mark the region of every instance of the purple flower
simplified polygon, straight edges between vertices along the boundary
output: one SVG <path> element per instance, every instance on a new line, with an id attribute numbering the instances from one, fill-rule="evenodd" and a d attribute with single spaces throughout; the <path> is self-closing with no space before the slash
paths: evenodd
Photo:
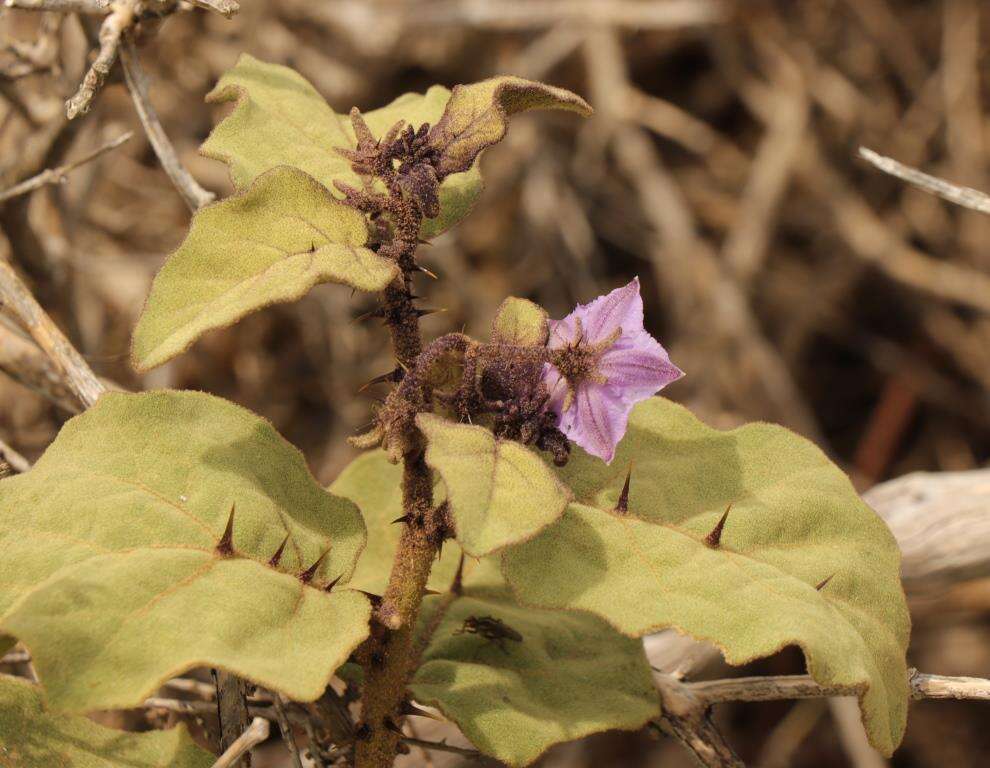
<path id="1" fill-rule="evenodd" d="M 550 362 L 544 365 L 543 380 L 550 392 L 549 408 L 559 416 L 559 428 L 567 437 L 590 453 L 610 463 L 614 456 L 616 447 L 626 431 L 629 414 L 636 403 L 653 395 L 668 384 L 683 376 L 683 372 L 671 362 L 666 351 L 643 327 L 643 307 L 638 277 L 627 285 L 577 308 L 564 319 L 550 322 Z"/>

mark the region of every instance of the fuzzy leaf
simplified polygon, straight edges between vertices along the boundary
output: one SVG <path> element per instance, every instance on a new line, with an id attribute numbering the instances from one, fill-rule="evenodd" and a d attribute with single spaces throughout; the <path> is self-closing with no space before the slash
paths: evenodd
<path id="1" fill-rule="evenodd" d="M 185 241 L 165 264 L 154 281 L 145 309 L 134 332 L 132 358 L 137 370 L 148 370 L 182 353 L 206 331 L 229 326 L 251 312 L 276 303 L 296 300 L 318 283 L 335 282 L 366 291 L 381 291 L 398 274 L 395 264 L 364 247 L 368 233 L 362 214 L 335 201 L 321 185 L 298 169 L 279 167 L 261 176 L 244 192 L 196 212 Z"/>
<path id="2" fill-rule="evenodd" d="M 203 154 L 228 164 L 233 182 L 239 188 L 245 187 L 261 174 L 279 165 L 289 165 L 303 170 L 336 194 L 333 181 L 338 180 L 361 189 L 362 181 L 351 169 L 350 162 L 336 152 L 338 148 L 355 149 L 356 138 L 347 115 L 335 113 L 307 80 L 290 68 L 262 62 L 244 53 L 235 67 L 225 73 L 207 99 L 213 103 L 236 102 L 235 108 L 214 130 L 202 147 Z M 438 122 L 450 97 L 450 90 L 435 85 L 424 94 L 404 94 L 387 106 L 362 114 L 373 132 L 379 139 L 400 119 L 413 126 Z M 449 176 L 440 188 L 441 213 L 438 218 L 425 221 L 421 235 L 425 238 L 433 237 L 450 228 L 469 213 L 483 186 L 478 167 L 469 167 L 464 172 Z"/>
<path id="3" fill-rule="evenodd" d="M 466 595 L 453 601 L 434 634 L 410 687 L 417 701 L 437 707 L 453 720 L 479 750 L 511 766 L 529 765 L 552 745 L 611 729 L 637 729 L 660 714 L 658 698 L 640 642 L 621 635 L 601 620 L 586 614 L 539 610 L 521 607 L 501 593 L 468 587 Z M 461 633 L 467 618 L 494 617 L 522 636 L 522 641 L 494 641 L 477 634 Z M 438 598 L 429 598 L 423 611 L 428 617 L 436 608 Z"/>
<path id="4" fill-rule="evenodd" d="M 480 152 L 501 140 L 507 131 L 510 116 L 532 109 L 556 109 L 574 112 L 583 116 L 589 116 L 593 110 L 582 98 L 566 90 L 516 77 L 498 77 L 468 85 L 458 85 L 454 89 L 442 117 L 432 130 L 430 136 L 431 144 L 442 152 L 438 172 L 442 175 L 464 171 L 472 166 Z"/>
<path id="5" fill-rule="evenodd" d="M 860 500 L 846 477 L 814 445 L 780 427 L 758 423 L 725 433 L 705 426 L 685 409 L 658 397 L 637 405 L 611 467 L 577 450 L 562 474 L 577 498 L 558 523 L 503 555 L 503 571 L 518 598 L 534 606 L 585 610 L 604 618 L 619 630 L 635 637 L 670 625 L 719 645 L 730 664 L 743 664 L 795 644 L 804 651 L 809 673 L 820 683 L 858 688 L 864 720 L 872 745 L 889 755 L 903 736 L 907 705 L 905 653 L 909 634 L 909 618 L 899 578 L 899 551 L 883 521 Z M 627 515 L 615 511 L 628 467 L 632 466 Z M 730 503 L 731 508 L 717 548 L 705 542 Z M 834 577 L 819 592 L 815 586 L 830 576 Z"/>
<path id="6" fill-rule="evenodd" d="M 224 668 L 300 701 L 316 699 L 337 667 L 367 634 L 370 605 L 362 594 L 339 588 L 328 594 L 321 588 L 337 576 L 349 576 L 365 540 L 365 528 L 355 505 L 322 490 L 310 474 L 302 456 L 264 420 L 229 402 L 199 392 L 159 392 L 139 394 L 107 393 L 89 411 L 69 421 L 30 472 L 0 482 L 0 631 L 18 637 L 30 650 L 52 707 L 75 711 L 136 706 L 168 678 L 198 665 Z M 216 550 L 235 504 L 231 556 Z M 296 577 L 330 548 L 308 586 Z M 287 535 L 288 540 L 277 568 L 267 563 Z"/>
<path id="7" fill-rule="evenodd" d="M 0 674 L 0 766 L 22 768 L 209 768 L 217 758 L 195 745 L 182 724 L 170 730 L 132 733 L 113 730 L 99 725 L 86 718 L 51 714 L 45 710 L 41 687 L 18 678 Z"/>
<path id="8" fill-rule="evenodd" d="M 540 457 L 519 443 L 495 438 L 490 431 L 479 426 L 452 423 L 431 414 L 419 414 L 417 424 L 427 438 L 426 461 L 443 479 L 458 541 L 467 554 L 479 557 L 530 538 L 561 516 L 571 495 Z"/>
<path id="9" fill-rule="evenodd" d="M 538 305 L 526 299 L 510 297 L 501 304 L 492 323 L 491 341 L 522 346 L 542 346 L 546 344 L 549 334 L 546 311 Z"/>
<path id="10" fill-rule="evenodd" d="M 368 544 L 361 554 L 354 574 L 347 586 L 380 595 L 384 592 L 391 570 L 394 557 L 402 530 L 402 523 L 392 523 L 402 516 L 401 486 L 402 468 L 389 462 L 384 451 L 374 450 L 363 454 L 349 464 L 329 488 L 330 492 L 350 500 L 361 510 L 368 530 Z M 441 559 L 433 564 L 427 587 L 437 591 L 447 590 L 456 572 L 460 556 L 460 548 L 456 542 L 450 541 L 444 543 Z M 442 498 L 441 488 L 435 488 L 435 502 Z"/>

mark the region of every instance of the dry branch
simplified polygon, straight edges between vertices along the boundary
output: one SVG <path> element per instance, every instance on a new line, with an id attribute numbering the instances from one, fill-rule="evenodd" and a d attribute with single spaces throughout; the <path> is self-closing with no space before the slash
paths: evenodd
<path id="1" fill-rule="evenodd" d="M 117 148 L 129 140 L 132 136 L 132 132 L 127 132 L 76 160 L 53 169 L 47 169 L 33 177 L 0 192 L 0 203 L 23 194 L 36 190 L 46 185 L 56 185 L 64 182 L 68 173 L 80 167 Z"/>
<path id="2" fill-rule="evenodd" d="M 0 470 L 5 463 L 11 469 L 15 472 L 20 473 L 28 471 L 31 466 L 30 462 L 15 450 L 0 439 Z M 1 663 L 11 663 L 4 657 Z"/>
<path id="3" fill-rule="evenodd" d="M 269 735 L 270 728 L 268 720 L 258 717 L 253 720 L 249 726 L 224 752 L 213 765 L 212 768 L 230 768 L 238 763 L 252 748 L 265 741 Z"/>
<path id="4" fill-rule="evenodd" d="M 953 473 L 914 473 L 879 485 L 864 494 L 864 499 L 884 518 L 897 540 L 902 553 L 902 577 L 909 592 L 921 592 L 963 580 L 990 575 L 990 469 Z"/>
<path id="5" fill-rule="evenodd" d="M 61 371 L 51 359 L 34 343 L 20 332 L 8 326 L 5 318 L 0 318 L 0 371 L 24 386 L 39 394 L 69 413 L 77 413 L 81 408 L 71 389 L 67 387 Z"/>
<path id="6" fill-rule="evenodd" d="M 99 39 L 100 46 L 96 57 L 86 74 L 75 95 L 66 102 L 66 113 L 70 120 L 87 112 L 97 91 L 101 88 L 117 58 L 121 40 L 125 30 L 133 24 L 136 16 L 136 2 L 119 2 L 112 5 L 113 10 L 104 21 L 100 28 Z"/>
<path id="7" fill-rule="evenodd" d="M 83 358 L 40 306 L 9 263 L 0 258 L 0 302 L 13 313 L 43 351 L 47 354 L 63 375 L 66 383 L 84 407 L 92 406 L 105 389 Z"/>
<path id="8" fill-rule="evenodd" d="M 880 170 L 886 173 L 911 184 L 924 191 L 966 208 L 990 215 L 990 195 L 972 188 L 956 185 L 879 154 L 862 146 L 859 150 L 860 156 Z"/>
<path id="9" fill-rule="evenodd" d="M 150 142 L 162 167 L 191 210 L 195 211 L 215 200 L 215 195 L 201 187 L 181 163 L 173 146 L 163 128 L 150 100 L 146 83 L 146 77 L 141 67 L 134 42 L 125 36 L 120 53 L 123 72 L 137 112 Z"/>

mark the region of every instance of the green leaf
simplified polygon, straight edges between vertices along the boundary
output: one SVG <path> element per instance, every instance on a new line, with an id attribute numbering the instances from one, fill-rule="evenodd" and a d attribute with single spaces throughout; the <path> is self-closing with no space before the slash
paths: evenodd
<path id="1" fill-rule="evenodd" d="M 397 276 L 397 265 L 366 248 L 367 228 L 361 213 L 335 201 L 319 183 L 298 169 L 280 167 L 262 175 L 245 192 L 204 208 L 194 215 L 189 235 L 156 276 L 145 309 L 134 332 L 132 358 L 137 370 L 148 370 L 182 353 L 206 331 L 229 326 L 251 312 L 276 303 L 296 300 L 318 283 L 333 282 L 368 291 L 379 291 Z"/>
<path id="2" fill-rule="evenodd" d="M 86 718 L 51 714 L 45 710 L 41 687 L 14 677 L 0 674 L 0 766 L 22 768 L 209 768 L 217 758 L 195 745 L 182 724 L 168 731 L 152 731 L 144 733 L 128 733 L 103 727 Z"/>
<path id="3" fill-rule="evenodd" d="M 431 414 L 419 414 L 416 423 L 427 439 L 426 461 L 443 479 L 458 542 L 469 556 L 481 557 L 512 544 L 527 540 L 560 517 L 570 499 L 570 493 L 538 455 L 515 441 L 498 439 L 484 427 L 453 423 Z"/>
<path id="4" fill-rule="evenodd" d="M 356 138 L 347 115 L 335 113 L 307 80 L 290 68 L 262 62 L 244 53 L 235 67 L 225 73 L 207 99 L 213 103 L 236 102 L 235 108 L 214 130 L 202 147 L 203 154 L 228 164 L 234 184 L 241 189 L 267 171 L 279 165 L 289 165 L 303 170 L 337 195 L 333 183 L 336 179 L 361 189 L 362 181 L 351 169 L 350 163 L 337 152 L 338 148 L 355 149 Z M 424 94 L 404 94 L 387 106 L 362 114 L 373 133 L 380 138 L 400 119 L 415 127 L 425 123 L 435 124 L 439 120 L 450 97 L 449 89 L 435 85 Z M 421 234 L 425 238 L 433 237 L 447 230 L 469 213 L 483 186 L 478 167 L 470 167 L 463 172 L 449 176 L 440 188 L 441 215 L 425 222 Z"/>
<path id="5" fill-rule="evenodd" d="M 393 522 L 403 515 L 401 493 L 402 467 L 389 462 L 384 451 L 374 450 L 361 455 L 347 467 L 329 488 L 332 493 L 350 500 L 360 509 L 368 530 L 368 544 L 361 554 L 354 574 L 348 582 L 348 586 L 377 594 L 383 594 L 388 581 L 403 525 Z M 449 541 L 444 544 L 441 559 L 433 564 L 428 583 L 429 590 L 445 591 L 452 582 L 457 569 L 461 549 L 455 542 Z M 438 502 L 442 496 L 438 487 L 433 494 Z"/>
<path id="6" fill-rule="evenodd" d="M 196 666 L 218 666 L 302 701 L 318 698 L 335 670 L 367 635 L 370 606 L 363 594 L 339 588 L 329 593 L 322 588 L 336 577 L 349 577 L 366 539 L 364 526 L 356 506 L 321 489 L 309 472 L 302 456 L 262 419 L 233 404 L 200 392 L 158 392 L 139 394 L 107 393 L 89 411 L 69 421 L 30 472 L 0 482 L 0 631 L 17 637 L 29 648 L 53 707 L 78 711 L 135 706 L 170 677 Z M 232 556 L 217 550 L 234 505 Z M 329 550 L 308 585 L 296 576 Z M 286 545 L 276 568 L 268 562 L 284 540 Z"/>
<path id="7" fill-rule="evenodd" d="M 660 714 L 659 703 L 640 641 L 623 636 L 592 615 L 523 608 L 493 590 L 468 588 L 466 595 L 453 601 L 433 635 L 410 687 L 417 701 L 435 706 L 456 723 L 478 749 L 511 766 L 529 765 L 552 745 L 611 729 L 635 730 Z M 462 631 L 468 618 L 492 617 L 522 636 L 522 641 L 490 640 L 481 635 Z M 436 611 L 439 598 L 429 598 L 423 610 L 427 616 Z"/>
<path id="8" fill-rule="evenodd" d="M 635 636 L 670 626 L 719 645 L 730 664 L 743 664 L 795 644 L 803 650 L 810 675 L 822 684 L 857 688 L 870 743 L 889 755 L 903 736 L 907 706 L 905 653 L 909 634 L 909 617 L 899 578 L 899 550 L 882 520 L 860 500 L 845 475 L 812 444 L 780 427 L 758 423 L 725 433 L 705 426 L 682 407 L 655 397 L 634 409 L 627 433 L 610 467 L 578 450 L 561 474 L 579 501 L 570 505 L 563 518 L 536 538 L 504 553 L 502 570 L 521 601 L 540 607 L 581 609 L 602 617 L 623 633 Z M 627 514 L 615 511 L 629 466 L 632 470 Z M 717 548 L 705 542 L 730 503 L 731 507 Z M 832 576 L 820 591 L 815 586 Z"/>
<path id="9" fill-rule="evenodd" d="M 516 77 L 498 77 L 468 85 L 455 86 L 442 117 L 430 134 L 431 144 L 442 152 L 438 172 L 442 175 L 464 171 L 472 166 L 481 151 L 504 138 L 511 115 L 533 109 L 555 109 L 573 112 L 588 117 L 593 111 L 583 99 L 569 91 Z"/>
<path id="10" fill-rule="evenodd" d="M 510 296 L 501 304 L 493 320 L 491 336 L 493 342 L 524 346 L 544 346 L 549 336 L 549 330 L 547 322 L 548 316 L 544 309 L 531 301 Z"/>

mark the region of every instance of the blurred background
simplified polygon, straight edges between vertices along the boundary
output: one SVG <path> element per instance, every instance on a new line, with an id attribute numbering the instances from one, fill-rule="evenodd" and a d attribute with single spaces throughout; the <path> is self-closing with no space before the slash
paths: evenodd
<path id="1" fill-rule="evenodd" d="M 429 0 L 390 3 L 353 0 L 242 0 L 240 13 L 229 20 L 204 12 L 182 13 L 148 26 L 141 52 L 153 103 L 186 168 L 206 187 L 224 196 L 231 190 L 224 165 L 198 156 L 197 148 L 225 110 L 202 99 L 242 52 L 295 67 L 341 112 L 382 105 L 405 92 L 511 73 L 567 87 L 586 97 L 598 111 L 586 122 L 548 113 L 517 118 L 506 140 L 484 157 L 486 192 L 468 220 L 420 253 L 439 280 L 419 279 L 423 305 L 446 310 L 423 320 L 430 336 L 458 328 L 483 337 L 495 308 L 508 294 L 532 298 L 556 316 L 639 275 L 649 327 L 688 375 L 666 392 L 722 428 L 757 419 L 780 422 L 814 440 L 849 472 L 860 490 L 912 471 L 959 471 L 985 466 L 990 450 L 990 217 L 945 203 L 881 173 L 856 157 L 861 145 L 958 183 L 989 191 L 990 6 L 979 0 Z M 73 172 L 66 183 L 8 201 L 0 207 L 0 257 L 11 260 L 98 374 L 129 388 L 177 387 L 212 391 L 264 415 L 305 452 L 317 477 L 328 483 L 353 456 L 343 439 L 368 424 L 377 391 L 358 388 L 389 368 L 388 336 L 377 321 L 354 321 L 373 303 L 340 287 L 321 286 L 298 303 L 265 310 L 196 344 L 190 352 L 139 380 L 127 365 L 129 337 L 154 273 L 183 237 L 191 217 L 148 144 L 118 73 L 97 96 L 90 114 L 67 123 L 62 106 L 85 72 L 90 46 L 78 19 L 6 10 L 0 18 L 0 190 L 39 170 L 66 163 L 130 129 L 132 141 Z M 883 766 L 877 756 L 856 747 L 840 714 L 822 701 L 724 706 L 717 715 L 726 737 L 749 765 Z M 909 661 L 926 672 L 990 676 L 990 581 L 967 578 L 931 594 L 910 594 L 916 629 Z M 73 399 L 25 377 L 18 362 L 35 353 L 0 323 L 0 400 L 0 439 L 30 460 L 38 456 L 73 410 Z M 893 766 L 986 766 L 990 745 L 986 704 L 924 701 L 914 704 L 906 740 Z M 640 735 L 606 735 L 555 750 L 544 763 L 562 766 L 688 766 L 677 744 Z M 788 652 L 745 671 L 752 673 L 800 672 L 800 655 Z M 431 764 L 414 752 L 409 764 Z"/>

